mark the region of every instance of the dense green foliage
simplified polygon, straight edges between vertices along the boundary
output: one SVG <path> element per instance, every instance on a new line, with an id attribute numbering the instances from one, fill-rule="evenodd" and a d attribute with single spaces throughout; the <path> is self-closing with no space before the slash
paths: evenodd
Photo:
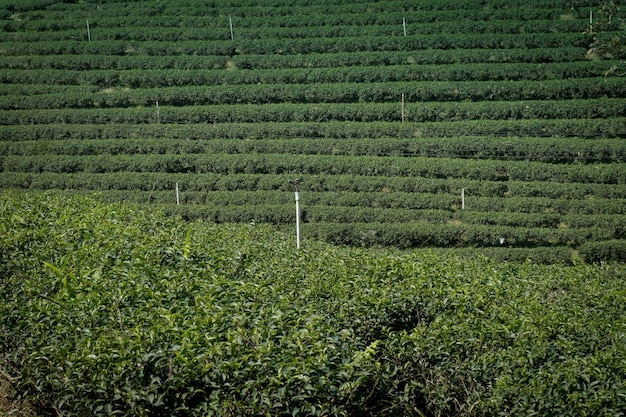
<path id="1" fill-rule="evenodd" d="M 557 267 L 456 258 L 437 253 L 343 248 L 306 240 L 303 250 L 297 251 L 291 237 L 259 224 L 232 226 L 182 221 L 122 204 L 106 205 L 93 198 L 4 192 L 0 204 L 0 365 L 15 379 L 19 393 L 41 407 L 42 414 L 155 416 L 236 415 L 376 415 L 399 416 L 559 415 L 564 416 L 621 415 L 626 407 L 626 338 L 624 268 L 616 265 Z"/>
<path id="2" fill-rule="evenodd" d="M 479 247 L 502 258 L 518 258 L 524 253 L 536 260 L 541 247 L 545 249 L 544 262 L 572 263 L 577 249 L 608 247 L 625 239 L 626 75 L 623 57 L 612 40 L 626 40 L 623 13 L 615 2 L 592 0 L 480 0 L 409 2 L 404 0 L 362 1 L 298 0 L 284 4 L 263 0 L 252 3 L 233 0 L 200 3 L 184 0 L 157 3 L 146 1 L 0 1 L 0 189 L 63 190 L 78 194 L 99 190 L 105 200 L 161 206 L 167 213 L 216 222 L 270 222 L 285 228 L 294 221 L 290 179 L 302 178 L 303 229 L 311 236 L 354 245 L 434 246 Z M 622 259 L 619 249 L 601 250 L 602 259 Z M 175 206 L 178 183 L 180 206 Z"/>
<path id="3" fill-rule="evenodd" d="M 493 416 L 498 415 L 625 416 L 626 404 L 626 334 L 624 281 L 626 254 L 626 97 L 623 12 L 613 0 L 434 0 L 429 2 L 349 0 L 240 1 L 0 0 L 0 370 L 43 415 L 214 416 L 262 415 L 379 416 Z M 303 250 L 294 249 L 292 180 L 300 177 Z"/>

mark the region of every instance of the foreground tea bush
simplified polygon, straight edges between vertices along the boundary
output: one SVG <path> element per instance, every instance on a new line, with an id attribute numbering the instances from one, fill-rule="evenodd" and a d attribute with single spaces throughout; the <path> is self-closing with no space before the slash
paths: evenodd
<path id="1" fill-rule="evenodd" d="M 292 239 L 265 226 L 189 224 L 122 205 L 105 205 L 93 198 L 4 193 L 0 207 L 0 365 L 16 381 L 18 393 L 42 405 L 42 415 L 127 415 L 134 416 L 265 415 L 619 415 L 626 407 L 626 336 L 624 268 L 616 265 L 560 267 L 458 259 L 429 252 L 405 253 L 342 248 L 305 240 L 303 250 L 295 251 Z"/>

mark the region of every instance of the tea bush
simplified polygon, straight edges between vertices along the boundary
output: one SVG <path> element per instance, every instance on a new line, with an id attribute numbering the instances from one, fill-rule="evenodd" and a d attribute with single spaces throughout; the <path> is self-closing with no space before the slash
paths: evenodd
<path id="1" fill-rule="evenodd" d="M 588 262 L 605 262 L 607 261 L 626 262 L 626 240 L 620 239 L 622 240 L 615 239 L 617 240 L 609 240 L 601 242 L 588 242 L 580 246 L 578 249 L 583 258 Z"/>
<path id="2" fill-rule="evenodd" d="M 495 262 L 483 258 L 461 259 L 428 251 L 405 252 L 335 247 L 305 239 L 302 251 L 295 250 L 292 237 L 260 224 L 224 225 L 186 223 L 154 211 L 141 211 L 129 205 L 105 204 L 92 197 L 3 192 L 0 207 L 0 353 L 5 373 L 15 378 L 19 395 L 39 405 L 41 415 L 124 415 L 133 416 L 280 415 L 447 416 L 508 415 L 620 415 L 626 407 L 626 323 L 623 312 L 626 296 L 623 290 L 624 267 L 614 264 L 564 267 Z"/>

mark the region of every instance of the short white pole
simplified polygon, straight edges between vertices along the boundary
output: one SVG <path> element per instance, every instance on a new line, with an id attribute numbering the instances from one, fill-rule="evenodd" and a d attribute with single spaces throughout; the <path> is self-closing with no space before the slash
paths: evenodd
<path id="1" fill-rule="evenodd" d="M 463 211 L 465 208 L 465 199 L 464 188 L 462 188 L 461 193 L 462 207 L 461 207 Z"/>
<path id="2" fill-rule="evenodd" d="M 159 103 L 160 102 L 156 101 L 156 110 L 157 120 L 157 124 L 160 124 L 160 118 Z"/>
<path id="3" fill-rule="evenodd" d="M 403 32 L 405 37 L 407 36 L 406 25 L 406 20 L 404 16 L 403 17 Z"/>
<path id="4" fill-rule="evenodd" d="M 90 32 L 90 28 L 88 20 L 86 20 L 87 26 L 88 41 L 90 42 L 91 40 Z"/>
<path id="5" fill-rule="evenodd" d="M 300 213 L 299 206 L 300 194 L 297 190 L 295 193 L 296 211 L 296 229 L 297 245 L 297 249 L 300 249 L 301 244 L 300 233 Z"/>
<path id="6" fill-rule="evenodd" d="M 232 18 L 229 14 L 229 22 L 230 30 L 231 40 L 234 40 L 233 26 L 232 19 Z"/>
<path id="7" fill-rule="evenodd" d="M 179 191 L 179 185 L 177 181 L 176 184 L 176 201 L 178 206 L 180 204 Z"/>
<path id="8" fill-rule="evenodd" d="M 593 25 L 593 12 L 591 8 L 590 11 L 590 15 L 589 19 L 590 23 L 590 27 L 594 26 Z"/>
<path id="9" fill-rule="evenodd" d="M 402 93 L 401 98 L 401 121 L 404 122 L 405 120 L 405 95 L 406 94 Z"/>

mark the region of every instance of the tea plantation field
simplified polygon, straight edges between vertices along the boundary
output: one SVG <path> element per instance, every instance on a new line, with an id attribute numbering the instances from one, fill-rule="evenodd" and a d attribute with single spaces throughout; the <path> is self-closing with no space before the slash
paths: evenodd
<path id="1" fill-rule="evenodd" d="M 270 223 L 286 229 L 294 222 L 292 179 L 301 178 L 302 235 L 339 244 L 365 246 L 476 248 L 497 258 L 572 263 L 577 252 L 592 260 L 619 258 L 626 244 L 626 96 L 623 10 L 614 2 L 580 0 L 344 1 L 247 2 L 236 0 L 214 2 L 94 1 L 0 0 L 0 187 L 4 189 L 63 190 L 72 194 L 99 192 L 103 199 L 160 208 L 189 220 L 202 219 L 215 223 Z"/>
<path id="2" fill-rule="evenodd" d="M 37 408 L 38 415 L 211 416 L 267 415 L 272 416 L 493 416 L 498 415 L 623 416 L 626 409 L 626 296 L 623 264 L 561 266 L 497 262 L 486 258 L 462 259 L 425 249 L 402 252 L 392 249 L 351 248 L 311 241 L 297 251 L 290 238 L 266 224 L 225 225 L 176 219 L 151 209 L 143 211 L 129 204 L 105 203 L 95 198 L 44 193 L 2 192 L 0 203 L 0 365 L 3 380 L 9 378 L 19 396 Z"/>

